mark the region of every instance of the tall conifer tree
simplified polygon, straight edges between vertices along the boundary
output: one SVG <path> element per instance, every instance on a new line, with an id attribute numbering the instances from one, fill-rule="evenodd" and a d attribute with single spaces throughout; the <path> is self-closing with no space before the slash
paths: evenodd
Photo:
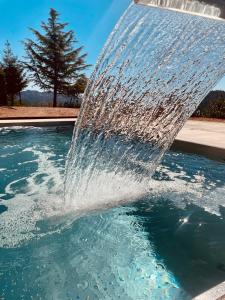
<path id="1" fill-rule="evenodd" d="M 4 106 L 7 105 L 7 100 L 6 85 L 5 75 L 4 71 L 0 66 L 0 106 Z"/>
<path id="2" fill-rule="evenodd" d="M 74 48 L 74 44 L 77 43 L 72 30 L 66 31 L 64 30 L 68 23 L 59 23 L 59 15 L 56 10 L 51 9 L 47 24 L 44 22 L 40 23 L 43 30 L 43 34 L 34 29 L 31 29 L 35 37 L 35 42 L 31 39 L 26 40 L 25 45 L 27 56 L 27 60 L 25 64 L 30 72 L 32 80 L 42 89 L 46 91 L 53 91 L 53 107 L 57 107 L 57 94 L 66 94 L 68 89 L 83 75 L 82 71 L 88 67 L 85 62 L 86 54 L 81 54 L 83 47 Z"/>
<path id="3" fill-rule="evenodd" d="M 10 99 L 11 103 L 11 105 L 14 105 L 14 100 L 16 95 L 21 93 L 20 92 L 27 86 L 27 80 L 25 76 L 24 69 L 22 65 L 19 61 L 18 59 L 13 53 L 9 42 L 7 40 L 6 45 L 4 52 L 2 63 L 2 67 L 4 71 L 6 84 L 6 92 Z"/>

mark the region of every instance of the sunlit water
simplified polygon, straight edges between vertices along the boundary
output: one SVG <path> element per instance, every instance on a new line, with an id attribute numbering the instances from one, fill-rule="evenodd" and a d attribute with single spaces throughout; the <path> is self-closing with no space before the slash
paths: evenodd
<path id="1" fill-rule="evenodd" d="M 198 105 L 223 75 L 225 68 L 225 22 L 190 14 L 153 7 L 131 5 L 114 29 L 103 51 L 89 84 L 78 123 L 75 130 L 67 166 L 67 170 L 65 186 L 65 203 L 67 207 L 80 213 L 98 208 L 114 206 L 119 203 L 132 201 L 147 194 L 151 188 L 149 180 L 169 146 L 187 118 L 192 114 Z"/>
<path id="2" fill-rule="evenodd" d="M 66 214 L 63 197 L 63 176 L 66 155 L 70 144 L 72 129 L 60 128 L 17 128 L 13 129 L 1 129 L 0 134 L 0 214 L 0 299 L 9 300 L 41 300 L 112 299 L 180 300 L 189 299 L 225 279 L 225 165 L 198 156 L 172 152 L 168 153 L 151 181 L 152 192 L 148 196 L 133 204 L 107 210 L 77 219 Z"/>

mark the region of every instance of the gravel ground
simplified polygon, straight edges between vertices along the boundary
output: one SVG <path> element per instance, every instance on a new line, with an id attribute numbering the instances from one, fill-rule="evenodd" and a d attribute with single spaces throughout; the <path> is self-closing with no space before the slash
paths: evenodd
<path id="1" fill-rule="evenodd" d="M 0 107 L 0 119 L 13 119 L 42 118 L 72 118 L 77 117 L 79 113 L 79 109 L 73 108 L 60 108 L 40 107 Z"/>

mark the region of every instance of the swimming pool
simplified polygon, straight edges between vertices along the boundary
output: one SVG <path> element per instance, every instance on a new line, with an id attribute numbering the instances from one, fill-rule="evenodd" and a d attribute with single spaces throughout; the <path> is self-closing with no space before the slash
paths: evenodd
<path id="1" fill-rule="evenodd" d="M 65 159 L 71 140 L 72 128 L 66 127 L 32 128 L 17 127 L 13 128 L 2 128 L 0 132 L 0 226 L 0 299 L 8 300 L 21 299 L 126 299 L 142 300 L 147 299 L 188 299 L 225 280 L 225 165 L 199 156 L 173 152 L 168 153 L 151 182 L 152 190 L 150 196 L 135 203 L 77 218 L 64 210 L 63 189 Z"/>

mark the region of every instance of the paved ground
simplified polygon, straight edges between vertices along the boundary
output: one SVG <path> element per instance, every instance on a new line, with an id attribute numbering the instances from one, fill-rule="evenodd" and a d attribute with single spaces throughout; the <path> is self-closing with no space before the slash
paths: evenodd
<path id="1" fill-rule="evenodd" d="M 181 130 L 173 144 L 172 149 L 175 150 L 203 155 L 209 158 L 225 162 L 225 122 L 221 121 L 218 122 L 210 120 L 211 121 L 192 120 L 188 120 L 182 130 Z"/>
<path id="2" fill-rule="evenodd" d="M 79 109 L 69 108 L 62 108 L 42 107 L 0 107 L 0 119 L 14 119 L 41 118 L 72 118 L 77 117 L 79 113 Z"/>
<path id="3" fill-rule="evenodd" d="M 206 145 L 214 147 L 223 148 L 225 149 L 225 122 L 213 122 L 194 120 L 189 120 L 185 125 L 176 138 L 177 140 L 186 141 L 199 144 Z"/>

